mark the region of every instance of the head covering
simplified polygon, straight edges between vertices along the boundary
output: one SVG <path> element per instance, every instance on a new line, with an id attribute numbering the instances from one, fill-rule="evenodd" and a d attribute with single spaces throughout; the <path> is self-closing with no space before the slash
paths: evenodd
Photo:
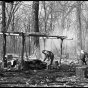
<path id="1" fill-rule="evenodd" d="M 84 54 L 84 52 L 85 51 L 81 50 L 81 53 Z"/>

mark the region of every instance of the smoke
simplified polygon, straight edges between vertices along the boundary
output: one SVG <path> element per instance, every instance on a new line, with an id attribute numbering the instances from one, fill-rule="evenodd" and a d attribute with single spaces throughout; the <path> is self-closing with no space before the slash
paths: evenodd
<path id="1" fill-rule="evenodd" d="M 74 38 L 72 39 L 74 40 L 64 40 L 63 43 L 63 49 L 62 47 L 63 51 L 63 56 L 65 54 L 69 54 L 70 57 L 76 56 L 74 55 L 76 52 L 75 53 L 76 49 L 76 45 L 75 32 L 74 30 L 70 30 L 64 29 L 63 33 L 62 34 L 61 29 L 55 28 L 56 29 L 49 34 L 52 35 L 63 36 L 67 36 L 68 39 Z M 60 56 L 61 46 L 60 48 L 61 40 L 59 39 L 46 39 L 45 45 L 45 49 L 53 52 L 55 56 L 55 58 L 58 58 Z M 41 41 L 41 52 L 44 48 L 44 43 L 42 38 Z M 42 54 L 43 57 L 41 58 L 45 58 L 44 57 Z"/>

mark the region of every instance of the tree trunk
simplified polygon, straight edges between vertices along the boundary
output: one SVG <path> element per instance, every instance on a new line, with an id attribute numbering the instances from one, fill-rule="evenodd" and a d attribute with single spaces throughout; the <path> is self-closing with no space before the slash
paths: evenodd
<path id="1" fill-rule="evenodd" d="M 13 53 L 17 52 L 15 50 L 15 45 L 16 41 L 15 40 L 15 36 L 11 36 L 11 40 L 13 47 Z M 13 33 L 15 28 L 14 27 L 14 14 L 13 12 L 12 21 L 12 31 Z"/>
<path id="2" fill-rule="evenodd" d="M 23 68 L 24 64 L 24 51 L 25 39 L 24 33 L 22 33 L 22 46 L 21 59 L 21 70 Z"/>
<path id="3" fill-rule="evenodd" d="M 6 20 L 5 7 L 5 1 L 2 1 L 2 31 L 5 32 L 6 32 Z"/>
<path id="4" fill-rule="evenodd" d="M 46 14 L 46 9 L 45 4 L 46 6 L 45 1 L 43 1 L 44 3 L 43 2 L 44 7 L 44 11 L 45 17 L 44 22 L 45 28 L 45 33 L 46 31 L 47 23 L 46 19 L 47 21 L 46 17 L 47 19 Z"/>
<path id="5" fill-rule="evenodd" d="M 46 19 L 47 21 L 46 17 L 47 19 L 46 14 L 46 9 L 45 4 L 46 6 L 45 1 L 43 1 L 44 3 L 43 2 L 44 7 L 44 11 L 45 17 L 44 23 L 45 31 L 44 30 L 45 34 L 47 31 L 46 30 L 47 26 L 47 22 Z M 44 38 L 43 38 L 44 46 L 44 51 L 45 49 L 46 44 L 45 46 L 46 43 L 46 39 Z"/>
<path id="6" fill-rule="evenodd" d="M 82 35 L 81 22 L 81 6 L 80 1 L 77 1 L 77 32 L 78 30 L 77 35 L 77 47 L 78 57 L 76 58 L 80 59 L 80 51 L 83 49 L 82 44 Z"/>
<path id="7" fill-rule="evenodd" d="M 52 23 L 53 19 L 53 15 L 52 11 L 53 13 L 52 8 L 52 1 L 51 4 L 51 18 L 50 27 L 52 32 L 53 26 L 53 21 Z"/>
<path id="8" fill-rule="evenodd" d="M 29 37 L 29 56 L 31 53 L 31 37 Z M 27 27 L 29 33 L 30 31 L 30 16 L 28 19 L 28 24 Z"/>
<path id="9" fill-rule="evenodd" d="M 5 7 L 5 1 L 2 1 L 2 32 L 6 32 L 6 20 Z M 6 36 L 7 35 L 3 34 L 3 59 L 4 65 L 3 63 L 4 67 L 7 67 L 7 61 L 5 57 L 6 53 Z"/>
<path id="10" fill-rule="evenodd" d="M 65 28 L 65 6 L 63 6 L 62 13 L 61 25 L 61 32 L 63 35 L 63 31 Z"/>
<path id="11" fill-rule="evenodd" d="M 33 13 L 33 25 L 32 23 L 33 27 L 33 30 L 31 31 L 38 32 L 39 32 L 39 21 L 38 17 L 39 7 L 39 1 L 33 1 L 33 9 L 32 7 Z M 39 42 L 39 37 L 33 37 L 33 39 L 32 37 L 33 41 L 34 51 L 35 49 L 34 53 L 38 59 L 40 58 L 39 53 L 39 47 L 40 49 Z"/>

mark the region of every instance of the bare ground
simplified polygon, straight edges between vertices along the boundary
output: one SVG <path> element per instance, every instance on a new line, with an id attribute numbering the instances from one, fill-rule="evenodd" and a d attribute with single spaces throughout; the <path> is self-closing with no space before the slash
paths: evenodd
<path id="1" fill-rule="evenodd" d="M 75 75 L 75 67 L 76 67 L 75 65 L 71 66 L 64 64 L 63 63 L 59 69 L 47 70 L 37 70 L 21 71 L 6 71 L 3 73 L 4 74 L 0 76 L 0 87 L 88 87 L 88 79 L 86 78 L 83 80 L 79 80 Z"/>

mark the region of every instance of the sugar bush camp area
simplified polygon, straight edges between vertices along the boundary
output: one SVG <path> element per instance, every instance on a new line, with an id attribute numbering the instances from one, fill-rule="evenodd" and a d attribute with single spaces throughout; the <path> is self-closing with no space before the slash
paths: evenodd
<path id="1" fill-rule="evenodd" d="M 12 2 L 4 1 L 0 1 L 0 87 L 88 87 L 88 35 L 87 31 L 88 27 L 88 22 L 87 18 L 88 12 L 88 2 L 86 1 L 10 1 Z"/>

